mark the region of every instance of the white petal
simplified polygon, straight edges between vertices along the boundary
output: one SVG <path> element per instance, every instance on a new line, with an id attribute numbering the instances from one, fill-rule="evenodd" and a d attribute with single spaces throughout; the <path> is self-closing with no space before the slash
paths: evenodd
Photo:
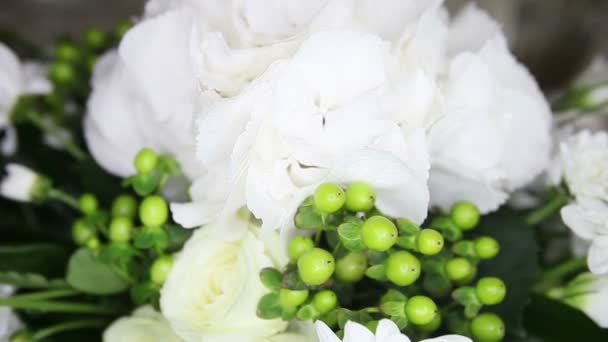
<path id="1" fill-rule="evenodd" d="M 335 334 L 323 321 L 319 320 L 318 319 L 315 323 L 317 333 L 319 340 L 319 342 L 341 342 L 340 340 Z"/>
<path id="2" fill-rule="evenodd" d="M 449 50 L 451 56 L 464 51 L 476 51 L 480 49 L 486 41 L 500 33 L 500 28 L 497 22 L 484 11 L 476 5 L 472 3 L 465 6 L 453 19 L 450 29 Z"/>
<path id="3" fill-rule="evenodd" d="M 471 342 L 473 341 L 469 338 L 464 336 L 458 335 L 447 335 L 443 336 L 431 339 L 426 339 L 419 342 Z"/>
<path id="4" fill-rule="evenodd" d="M 379 321 L 375 334 L 376 338 L 376 342 L 410 342 L 409 338 L 402 334 L 397 326 L 392 320 L 388 319 L 383 319 Z"/>
<path id="5" fill-rule="evenodd" d="M 608 236 L 601 236 L 594 239 L 591 245 L 588 256 L 588 266 L 592 273 L 597 274 L 601 274 L 608 273 Z"/>
<path id="6" fill-rule="evenodd" d="M 573 203 L 566 206 L 561 209 L 561 215 L 562 219 L 567 226 L 575 233 L 582 238 L 586 239 L 590 239 L 594 238 L 597 230 L 597 224 L 591 221 L 586 214 L 584 209 L 581 205 L 577 203 Z"/>
<path id="7" fill-rule="evenodd" d="M 358 323 L 352 321 L 348 321 L 344 328 L 344 335 L 343 342 L 375 342 L 375 338 L 368 328 Z"/>

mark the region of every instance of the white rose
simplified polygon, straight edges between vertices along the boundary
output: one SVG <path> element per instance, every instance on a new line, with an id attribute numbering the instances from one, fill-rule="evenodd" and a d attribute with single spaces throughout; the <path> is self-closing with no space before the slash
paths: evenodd
<path id="1" fill-rule="evenodd" d="M 0 76 L 0 131 L 6 130 L 6 136 L 0 143 L 0 151 L 4 154 L 10 154 L 14 152 L 16 148 L 16 135 L 15 131 L 11 125 L 11 120 L 10 116 L 16 101 L 21 94 L 43 94 L 48 93 L 51 89 L 50 83 L 46 78 L 46 69 L 40 65 L 33 63 L 21 63 L 16 55 L 5 45 L 0 42 Z"/>
<path id="2" fill-rule="evenodd" d="M 172 330 L 167 321 L 164 317 L 150 306 L 144 306 L 135 310 L 131 316 L 121 318 L 113 322 L 103 333 L 103 342 L 131 342 L 135 341 L 142 342 L 178 342 L 182 341 Z"/>
<path id="3" fill-rule="evenodd" d="M 587 198 L 581 197 L 575 202 L 566 206 L 561 209 L 561 215 L 564 222 L 576 235 L 585 240 L 592 242 L 588 250 L 587 260 L 589 268 L 593 273 L 598 274 L 608 273 L 608 205 L 603 201 L 592 198 Z"/>
<path id="4" fill-rule="evenodd" d="M 408 342 L 412 341 L 406 335 L 402 334 L 396 324 L 392 321 L 388 319 L 381 319 L 374 335 L 368 328 L 358 323 L 350 321 L 346 323 L 344 330 L 344 337 L 341 341 L 326 324 L 321 321 L 316 321 L 319 342 L 404 342 Z M 458 335 L 447 335 L 441 337 L 430 339 L 426 339 L 419 342 L 472 342 L 469 338 Z"/>
<path id="5" fill-rule="evenodd" d="M 549 107 L 533 78 L 523 66 L 517 62 L 509 51 L 503 36 L 487 15 L 474 7 L 468 7 L 462 15 L 454 20 L 450 38 L 450 53 L 454 54 L 443 88 L 444 92 L 443 117 L 431 127 L 430 137 L 432 165 L 429 184 L 432 204 L 447 210 L 457 200 L 468 200 L 476 204 L 483 213 L 494 210 L 508 199 L 508 194 L 532 181 L 548 164 L 550 149 L 550 127 L 551 119 Z"/>
<path id="6" fill-rule="evenodd" d="M 413 117 L 405 134 L 394 118 L 407 116 L 407 106 L 396 103 L 405 96 L 408 89 L 399 79 L 399 60 L 390 53 L 390 45 L 376 36 L 352 31 L 329 31 L 314 34 L 304 43 L 293 58 L 276 63 L 240 95 L 221 101 L 210 107 L 199 123 L 198 158 L 209 172 L 195 183 L 191 191 L 195 203 L 172 205 L 174 219 L 186 226 L 195 226 L 213 220 L 220 214 L 222 219 L 228 217 L 245 204 L 263 223 L 264 234 L 278 228 L 291 228 L 293 215 L 301 202 L 322 182 L 331 181 L 344 184 L 355 181 L 365 181 L 377 189 L 377 208 L 390 215 L 406 217 L 420 223 L 427 215 L 428 193 L 426 184 L 429 162 L 424 128 Z M 232 225 L 231 233 L 238 237 L 237 225 Z M 414 81 L 408 80 L 413 87 Z"/>
<path id="7" fill-rule="evenodd" d="M 288 324 L 280 319 L 267 320 L 257 317 L 256 312 L 259 299 L 268 292 L 259 279 L 259 271 L 265 267 L 283 267 L 272 260 L 264 245 L 250 229 L 240 240 L 229 242 L 215 234 L 217 229 L 210 225 L 196 231 L 176 259 L 161 292 L 161 306 L 162 312 L 178 335 L 186 341 L 226 341 L 259 342 L 283 332 Z"/>

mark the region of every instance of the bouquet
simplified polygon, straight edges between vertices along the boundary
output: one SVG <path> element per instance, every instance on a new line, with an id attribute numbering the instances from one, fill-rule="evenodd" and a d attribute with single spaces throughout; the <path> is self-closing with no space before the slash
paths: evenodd
<path id="1" fill-rule="evenodd" d="M 390 342 L 598 341 L 608 341 L 608 163 L 608 133 L 584 128 L 584 121 L 605 112 L 608 100 L 606 65 L 601 58 L 566 92 L 548 101 L 526 68 L 515 59 L 497 22 L 472 4 L 450 17 L 441 0 L 315 0 L 311 1 L 231 0 L 149 0 L 141 17 L 123 23 L 110 33 L 91 27 L 80 40 L 59 39 L 53 51 L 33 51 L 10 39 L 0 46 L 0 110 L 2 177 L 0 181 L 2 238 L 0 246 L 0 339 L 8 341 L 95 341 Z"/>

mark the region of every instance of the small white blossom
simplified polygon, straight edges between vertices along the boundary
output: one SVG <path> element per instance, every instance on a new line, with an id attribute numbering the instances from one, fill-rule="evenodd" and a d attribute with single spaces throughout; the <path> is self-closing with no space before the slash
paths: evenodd
<path id="1" fill-rule="evenodd" d="M 412 342 L 406 335 L 402 334 L 396 324 L 392 321 L 388 319 L 381 319 L 374 335 L 368 328 L 358 323 L 350 321 L 346 323 L 344 330 L 344 337 L 341 341 L 326 324 L 320 320 L 316 322 L 318 337 L 320 342 L 408 342 Z M 440 337 L 431 339 L 427 339 L 419 342 L 472 342 L 469 338 L 458 335 L 447 335 Z"/>
<path id="2" fill-rule="evenodd" d="M 131 316 L 123 317 L 113 322 L 103 333 L 103 342 L 131 342 L 135 341 L 142 342 L 179 342 L 184 341 L 173 332 L 166 319 L 160 313 L 156 311 L 150 306 L 144 306 L 135 310 Z"/>
<path id="3" fill-rule="evenodd" d="M 11 200 L 23 202 L 29 202 L 34 200 L 36 188 L 42 178 L 39 174 L 24 166 L 19 164 L 10 163 L 6 165 L 6 169 L 7 174 L 0 181 L 0 195 Z"/>
<path id="4" fill-rule="evenodd" d="M 23 326 L 19 318 L 18 318 L 10 307 L 6 307 L 0 306 L 0 341 L 8 341 L 11 336 Z M 0 284 L 0 297 L 9 297 L 14 293 L 15 289 L 13 286 L 2 284 Z"/>

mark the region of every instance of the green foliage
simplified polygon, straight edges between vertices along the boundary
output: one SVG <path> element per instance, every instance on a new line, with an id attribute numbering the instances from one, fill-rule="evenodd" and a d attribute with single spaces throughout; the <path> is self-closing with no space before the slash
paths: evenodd
<path id="1" fill-rule="evenodd" d="M 45 243 L 30 244 L 5 246 L 0 246 L 0 272 L 5 272 L 10 271 L 22 273 L 36 273 L 47 276 L 63 276 L 63 271 L 67 260 L 69 256 L 69 251 L 64 247 L 57 245 Z"/>
<path id="2" fill-rule="evenodd" d="M 42 289 L 61 288 L 65 288 L 69 287 L 66 281 L 62 279 L 49 279 L 40 274 L 32 273 L 22 273 L 11 271 L 7 272 L 0 272 L 0 283 L 12 285 L 21 288 Z"/>
<path id="3" fill-rule="evenodd" d="M 129 284 L 110 266 L 104 263 L 95 256 L 90 249 L 81 248 L 72 255 L 68 264 L 68 268 L 66 280 L 73 287 L 83 292 L 95 295 L 106 295 L 118 293 L 125 291 Z"/>

